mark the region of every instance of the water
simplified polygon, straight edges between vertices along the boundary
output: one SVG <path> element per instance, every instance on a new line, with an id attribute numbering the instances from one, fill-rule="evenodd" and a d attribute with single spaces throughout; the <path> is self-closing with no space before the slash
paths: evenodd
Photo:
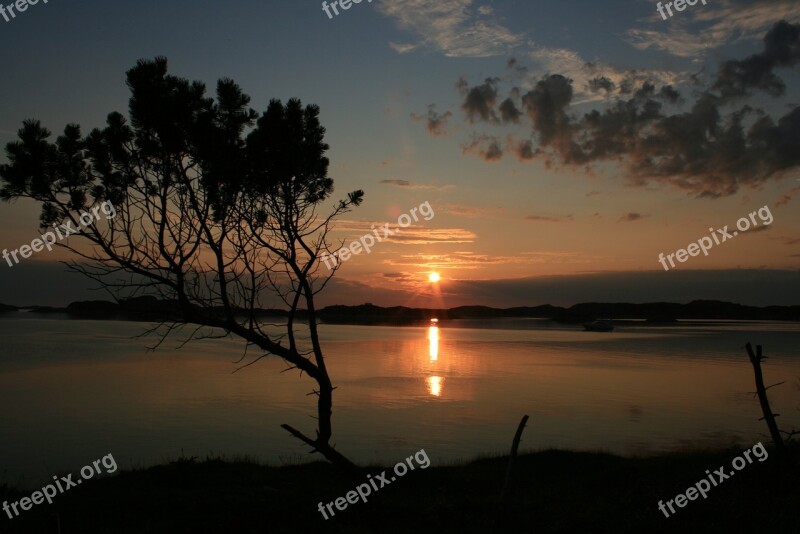
<path id="1" fill-rule="evenodd" d="M 424 447 L 435 465 L 507 451 L 521 415 L 531 415 L 520 450 L 556 448 L 603 450 L 626 455 L 646 454 L 686 447 L 751 444 L 768 438 L 754 391 L 752 370 L 743 346 L 747 341 L 764 345 L 768 357 L 764 369 L 767 385 L 786 380 L 787 384 L 770 390 L 770 399 L 783 427 L 800 427 L 798 324 L 709 322 L 669 328 L 621 327 L 612 333 L 591 333 L 534 320 L 512 319 L 481 322 L 457 321 L 435 328 L 322 325 L 321 333 L 334 385 L 334 440 L 340 450 L 358 462 L 393 463 Z M 28 484 L 72 471 L 111 452 L 121 467 L 143 467 L 182 456 L 243 456 L 278 464 L 310 460 L 306 447 L 278 427 L 285 422 L 313 435 L 314 398 L 307 396 L 314 383 L 272 356 L 233 374 L 244 347 L 234 339 L 201 340 L 176 350 L 181 337 L 169 338 L 155 353 L 145 350 L 159 340 L 155 337 L 135 338 L 148 324 L 119 321 L 86 321 L 18 313 L 0 318 L 0 481 Z"/>

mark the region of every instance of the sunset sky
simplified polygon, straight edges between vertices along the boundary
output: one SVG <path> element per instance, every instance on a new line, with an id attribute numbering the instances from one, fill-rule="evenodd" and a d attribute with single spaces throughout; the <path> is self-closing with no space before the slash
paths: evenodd
<path id="1" fill-rule="evenodd" d="M 569 304 L 591 300 L 640 301 L 714 298 L 750 304 L 799 304 L 800 291 L 800 76 L 800 12 L 796 1 L 714 1 L 689 7 L 664 21 L 652 1 L 380 0 L 355 4 L 330 20 L 317 2 L 173 0 L 156 3 L 52 0 L 32 6 L 7 23 L 0 17 L 0 144 L 5 147 L 25 119 L 36 118 L 57 135 L 67 123 L 79 123 L 85 132 L 103 125 L 107 112 L 128 110 L 124 74 L 139 58 L 168 57 L 171 73 L 213 86 L 218 78 L 231 77 L 252 97 L 251 106 L 263 112 L 270 98 L 297 98 L 320 106 L 337 198 L 354 189 L 365 190 L 365 203 L 342 219 L 335 236 L 348 242 L 428 201 L 436 215 L 345 263 L 322 303 L 435 306 Z M 64 305 L 71 300 L 108 297 L 84 291 L 91 283 L 62 271 L 63 251 L 43 252 L 15 266 L 0 263 L 0 303 Z M 766 205 L 774 219 L 683 263 L 674 271 L 664 272 L 657 255 L 672 253 L 711 233 Z M 37 237 L 38 206 L 30 202 L 0 203 L 0 249 L 15 249 Z M 436 287 L 427 280 L 433 270 L 443 278 Z"/>

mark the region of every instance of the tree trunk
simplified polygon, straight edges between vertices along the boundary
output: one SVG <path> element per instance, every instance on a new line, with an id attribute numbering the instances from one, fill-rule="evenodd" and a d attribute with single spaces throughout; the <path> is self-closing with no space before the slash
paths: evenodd
<path id="1" fill-rule="evenodd" d="M 761 366 L 761 362 L 764 358 L 762 354 L 762 346 L 757 344 L 757 352 L 755 355 L 752 349 L 752 345 L 748 342 L 746 345 L 747 352 L 754 371 L 756 387 L 756 393 L 759 399 L 764 419 L 767 425 L 776 450 L 777 455 L 780 457 L 784 456 L 785 450 L 785 445 L 775 420 L 775 416 L 770 407 L 769 402 L 763 380 Z"/>

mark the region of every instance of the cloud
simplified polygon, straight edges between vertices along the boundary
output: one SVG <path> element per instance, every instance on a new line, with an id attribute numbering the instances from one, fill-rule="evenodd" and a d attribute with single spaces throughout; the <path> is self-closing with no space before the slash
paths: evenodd
<path id="1" fill-rule="evenodd" d="M 799 191 L 800 193 L 800 187 L 795 187 L 783 194 L 781 196 L 776 202 L 775 205 L 780 206 L 788 204 Z"/>
<path id="2" fill-rule="evenodd" d="M 450 57 L 485 57 L 501 55 L 524 42 L 523 38 L 502 25 L 492 9 L 486 6 L 474 7 L 474 0 L 393 0 L 389 2 L 382 2 L 376 6 L 382 13 L 394 21 L 399 28 L 408 31 L 417 37 L 417 43 L 391 43 L 392 48 L 399 53 L 406 53 L 422 48 L 437 50 Z"/>
<path id="3" fill-rule="evenodd" d="M 644 215 L 634 212 L 630 212 L 620 217 L 619 222 L 632 222 L 640 220 L 648 216 Z"/>
<path id="4" fill-rule="evenodd" d="M 722 64 L 713 87 L 724 98 L 740 97 L 748 95 L 750 89 L 759 89 L 775 97 L 785 95 L 785 84 L 773 71 L 778 67 L 790 67 L 800 62 L 800 26 L 790 24 L 785 21 L 780 21 L 771 28 L 764 37 L 764 51 L 740 61 L 734 60 L 727 61 Z"/>
<path id="5" fill-rule="evenodd" d="M 522 117 L 522 112 L 517 107 L 513 100 L 509 97 L 502 102 L 499 107 L 502 123 L 518 123 L 521 115 Z"/>
<path id="6" fill-rule="evenodd" d="M 389 228 L 395 232 L 391 236 L 384 238 L 384 242 L 402 245 L 418 245 L 440 243 L 473 243 L 477 238 L 476 234 L 468 230 L 460 228 L 430 228 L 422 224 L 413 224 L 404 228 L 399 228 L 393 221 L 389 223 Z M 346 245 L 362 236 L 373 233 L 375 229 L 379 228 L 387 222 L 355 220 L 339 220 L 332 231 L 337 238 L 342 240 Z M 426 221 L 420 219 L 421 223 Z"/>
<path id="7" fill-rule="evenodd" d="M 386 278 L 395 279 L 401 280 L 402 279 L 410 279 L 411 277 L 410 273 L 404 272 L 398 272 L 396 273 L 383 273 L 382 277 Z"/>
<path id="8" fill-rule="evenodd" d="M 524 256 L 504 256 L 480 254 L 462 251 L 446 254 L 429 254 L 421 253 L 405 255 L 385 261 L 387 264 L 395 266 L 412 266 L 427 269 L 475 269 L 489 265 L 500 265 L 516 263 L 521 264 L 527 261 Z"/>
<path id="9" fill-rule="evenodd" d="M 535 154 L 532 140 L 522 140 L 515 142 L 513 140 L 509 140 L 510 149 L 518 160 L 523 162 L 534 158 Z"/>
<path id="10" fill-rule="evenodd" d="M 398 233 L 393 234 L 389 239 L 392 242 L 405 245 L 441 244 L 472 243 L 477 239 L 477 235 L 470 231 L 464 229 L 456 228 L 431 229 L 420 226 L 411 225 L 410 227 L 400 229 Z"/>
<path id="11" fill-rule="evenodd" d="M 756 226 L 749 229 L 745 232 L 741 232 L 743 235 L 766 231 L 771 230 L 773 227 L 770 225 L 763 225 L 759 226 Z"/>
<path id="12" fill-rule="evenodd" d="M 428 107 L 427 115 L 418 115 L 412 112 L 411 115 L 412 119 L 416 121 L 426 121 L 426 126 L 429 133 L 433 136 L 443 136 L 447 134 L 446 129 L 448 119 L 453 116 L 452 112 L 448 111 L 442 114 L 435 111 L 435 105 L 431 103 Z"/>
<path id="13" fill-rule="evenodd" d="M 548 222 L 552 223 L 565 222 L 569 222 L 573 220 L 573 216 L 572 214 L 564 216 L 552 216 L 530 215 L 525 217 L 525 220 L 537 222 Z"/>
<path id="14" fill-rule="evenodd" d="M 520 65 L 519 61 L 514 57 L 508 59 L 506 64 L 506 68 L 518 74 L 523 74 L 527 72 L 527 67 Z"/>
<path id="15" fill-rule="evenodd" d="M 461 144 L 462 152 L 469 153 L 478 155 L 488 162 L 499 161 L 503 155 L 503 150 L 501 146 L 501 142 L 495 137 L 486 135 L 474 135 L 471 141 L 465 144 Z"/>
<path id="16" fill-rule="evenodd" d="M 455 188 L 455 185 L 449 184 L 442 185 L 413 183 L 409 181 L 400 179 L 387 179 L 379 181 L 379 183 L 392 185 L 399 187 L 410 189 L 435 190 L 442 191 Z"/>
<path id="17" fill-rule="evenodd" d="M 462 77 L 456 85 L 464 94 L 464 100 L 461 107 L 465 113 L 468 122 L 473 123 L 477 120 L 481 120 L 485 122 L 499 122 L 494 109 L 497 96 L 497 83 L 500 78 L 487 78 L 483 84 L 469 88 Z"/>
<path id="18" fill-rule="evenodd" d="M 532 73 L 538 77 L 528 80 L 534 85 L 543 75 L 557 73 L 572 81 L 576 104 L 601 101 L 605 99 L 615 87 L 622 92 L 646 81 L 659 85 L 677 85 L 689 78 L 682 73 L 665 69 L 622 69 L 600 61 L 588 61 L 572 50 L 559 48 L 551 48 L 535 45 L 528 55 L 531 60 L 540 67 Z"/>
<path id="19" fill-rule="evenodd" d="M 453 215 L 471 218 L 484 218 L 504 212 L 506 208 L 500 207 L 487 207 L 469 206 L 449 204 L 436 207 L 441 211 Z"/>
<path id="20" fill-rule="evenodd" d="M 381 180 L 380 183 L 395 185 L 399 187 L 410 187 L 411 185 L 410 181 L 404 180 L 391 179 L 387 179 L 385 180 Z"/>
<path id="21" fill-rule="evenodd" d="M 651 71 L 630 71 L 614 80 L 592 65 L 584 67 L 595 75 L 586 79 L 586 89 L 605 93 L 603 105 L 579 115 L 574 112 L 580 98 L 573 79 L 560 73 L 544 74 L 521 98 L 520 127 L 529 126 L 533 142 L 508 140 L 505 148 L 521 161 L 540 160 L 549 166 L 584 167 L 606 162 L 615 163 L 622 168 L 630 185 L 642 187 L 657 184 L 669 186 L 699 197 L 714 198 L 735 194 L 741 187 L 758 187 L 771 179 L 778 179 L 800 164 L 800 106 L 790 106 L 789 110 L 775 119 L 765 111 L 734 100 L 754 88 L 766 89 L 773 94 L 783 93 L 784 84 L 773 71 L 774 67 L 800 64 L 800 26 L 779 22 L 765 35 L 763 51 L 742 61 L 729 61 L 722 64 L 716 79 L 708 88 L 696 90 L 691 98 L 685 98 L 672 84 L 661 84 Z M 470 122 L 482 121 L 498 127 L 498 110 L 488 106 L 499 101 L 501 91 L 494 77 L 484 81 L 484 98 L 478 111 L 471 108 Z M 475 132 L 470 143 L 462 145 L 464 152 L 478 155 L 487 161 L 498 161 L 505 153 L 496 137 Z M 459 82 L 462 93 L 472 92 L 463 78 Z M 490 94 L 485 91 L 487 83 L 492 89 Z"/>
<path id="22" fill-rule="evenodd" d="M 570 127 L 570 120 L 565 110 L 571 103 L 573 97 L 572 82 L 561 75 L 557 74 L 545 77 L 537 83 L 535 87 L 522 97 L 523 106 L 533 126 L 539 137 L 539 144 L 546 147 L 565 134 Z"/>
<path id="23" fill-rule="evenodd" d="M 654 10 L 650 19 L 654 29 L 633 28 L 626 32 L 626 41 L 637 49 L 644 50 L 651 49 L 660 50 L 677 57 L 698 59 L 712 50 L 724 46 L 760 38 L 775 20 L 785 19 L 791 22 L 800 22 L 800 13 L 797 8 L 796 0 L 772 0 L 768 2 L 743 2 L 723 0 L 716 2 L 713 9 L 696 9 L 682 13 L 680 18 L 674 16 L 667 25 Z"/>

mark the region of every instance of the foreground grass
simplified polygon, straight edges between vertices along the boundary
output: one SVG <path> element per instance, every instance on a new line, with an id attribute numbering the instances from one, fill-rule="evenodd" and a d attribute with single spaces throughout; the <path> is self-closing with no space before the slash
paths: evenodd
<path id="1" fill-rule="evenodd" d="M 357 483 L 342 477 L 330 465 L 319 463 L 294 466 L 272 467 L 248 462 L 213 459 L 199 462 L 185 460 L 141 470 L 120 472 L 116 476 L 88 481 L 56 497 L 52 505 L 38 505 L 11 520 L 2 512 L 0 532 L 7 533 L 309 533 L 314 532 L 359 533 L 630 532 L 800 532 L 800 480 L 796 470 L 780 464 L 773 454 L 761 464 L 757 461 L 710 491 L 707 499 L 697 498 L 668 519 L 657 508 L 658 501 L 671 499 L 721 465 L 729 472 L 732 460 L 742 451 L 734 450 L 680 453 L 650 458 L 623 458 L 607 454 L 547 451 L 520 456 L 515 465 L 515 490 L 505 506 L 499 497 L 507 461 L 503 458 L 480 459 L 465 465 L 435 467 L 436 458 L 427 470 L 416 469 L 369 497 L 367 503 L 352 504 L 326 521 L 317 510 L 318 501 L 330 502 L 354 489 Z M 15 501 L 32 493 L 0 486 L 0 500 Z M 364 473 L 379 474 L 383 468 L 373 467 Z"/>

